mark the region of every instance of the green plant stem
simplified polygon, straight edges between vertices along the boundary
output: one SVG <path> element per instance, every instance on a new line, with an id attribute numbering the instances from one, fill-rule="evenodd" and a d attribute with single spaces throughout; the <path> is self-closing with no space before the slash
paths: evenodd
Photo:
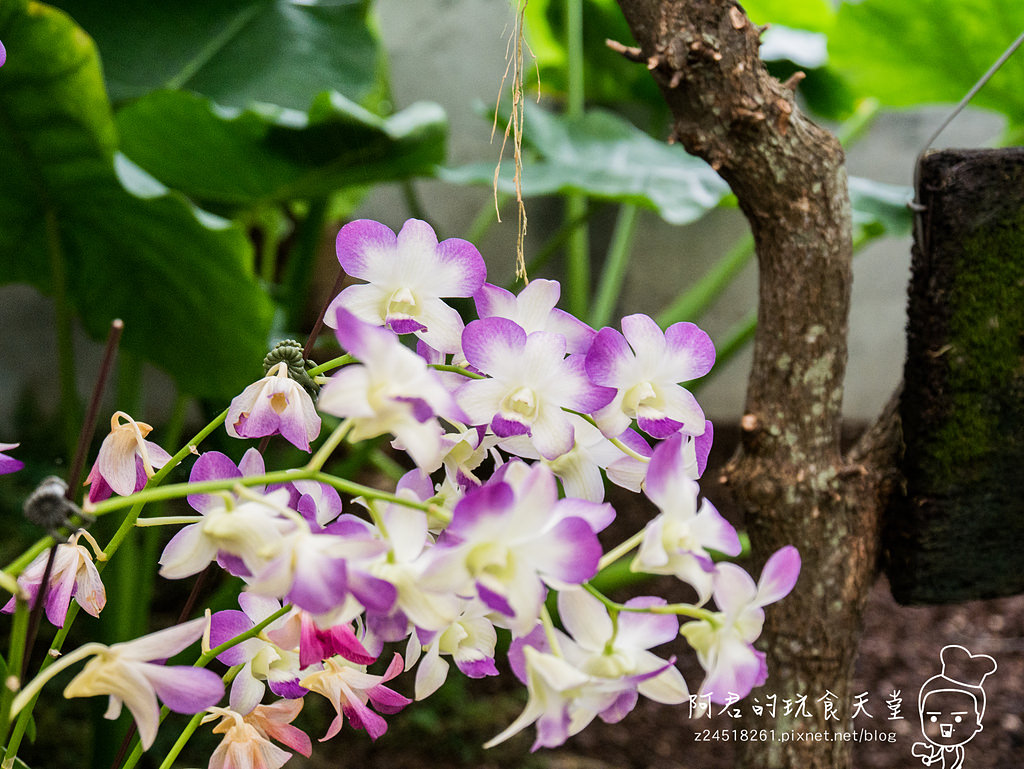
<path id="1" fill-rule="evenodd" d="M 133 527 L 137 516 L 135 509 L 155 501 L 180 498 L 192 494 L 206 494 L 230 490 L 237 486 L 244 487 L 285 483 L 297 480 L 310 480 L 325 483 L 347 494 L 395 503 L 430 513 L 436 512 L 436 506 L 402 497 L 325 473 L 315 468 L 306 467 L 298 470 L 285 470 L 238 478 L 212 480 L 195 483 L 180 483 L 146 488 L 128 497 L 113 497 L 95 505 L 94 512 L 98 517 L 133 504 L 132 511 L 126 519 L 131 518 Z"/>
<path id="2" fill-rule="evenodd" d="M 206 714 L 202 712 L 194 714 L 160 764 L 159 769 L 170 769 L 174 761 L 178 756 L 201 723 Z M 124 769 L 129 769 L 129 765 L 126 763 Z"/>
<path id="3" fill-rule="evenodd" d="M 19 598 L 16 602 L 15 610 L 12 624 L 7 662 L 7 677 L 0 687 L 0 733 L 5 741 L 10 728 L 10 724 L 12 704 L 22 682 L 20 672 L 22 668 L 29 623 L 30 610 L 27 601 Z"/>
<path id="4" fill-rule="evenodd" d="M 650 606 L 631 606 L 613 601 L 591 585 L 583 582 L 583 588 L 600 601 L 612 612 L 618 613 L 625 612 L 683 616 L 715 623 L 715 612 L 685 603 L 670 604 Z"/>
<path id="5" fill-rule="evenodd" d="M 296 330 L 302 327 L 302 317 L 309 291 L 310 283 L 314 274 L 322 234 L 326 223 L 329 206 L 329 197 L 324 196 L 310 200 L 305 218 L 300 227 L 296 246 L 289 255 L 283 282 L 284 294 L 282 298 L 287 314 L 287 329 Z"/>
<path id="6" fill-rule="evenodd" d="M 73 318 L 67 292 L 67 268 L 60 233 L 60 228 L 53 210 L 48 208 L 45 215 L 47 242 L 54 302 L 60 405 L 67 461 L 71 460 L 78 442 L 77 428 L 81 409 L 76 386 L 76 363 L 73 340 Z"/>
<path id="7" fill-rule="evenodd" d="M 438 371 L 441 371 L 459 374 L 470 379 L 485 379 L 486 377 L 459 366 L 444 364 L 431 364 L 430 367 Z"/>
<path id="8" fill-rule="evenodd" d="M 644 531 L 641 530 L 626 540 L 610 550 L 599 560 L 598 567 L 598 571 L 605 569 L 639 546 L 643 539 Z"/>
<path id="9" fill-rule="evenodd" d="M 844 148 L 848 148 L 862 136 L 872 124 L 881 111 L 881 104 L 877 99 L 869 97 L 859 100 L 853 114 L 841 125 L 836 133 L 838 139 Z"/>
<path id="10" fill-rule="evenodd" d="M 566 5 L 567 45 L 567 94 L 566 115 L 571 121 L 582 118 L 585 108 L 585 65 L 583 41 L 583 0 L 565 0 Z M 585 316 L 590 294 L 590 265 L 588 229 L 582 224 L 572 230 L 567 246 L 567 305 L 570 312 L 577 317 Z M 566 197 L 566 217 L 568 221 L 585 220 L 588 206 L 587 196 L 575 194 Z"/>
<path id="11" fill-rule="evenodd" d="M 305 467 L 307 471 L 319 471 L 323 466 L 337 447 L 338 447 L 352 428 L 353 423 L 349 418 L 340 423 L 317 450 Z"/>
<path id="12" fill-rule="evenodd" d="M 754 254 L 754 243 L 752 235 L 747 235 L 716 262 L 714 266 L 695 284 L 683 293 L 657 316 L 656 320 L 663 328 L 676 322 L 687 320 L 692 321 L 699 319 L 704 312 L 724 291 L 746 265 L 752 261 Z"/>
<path id="13" fill-rule="evenodd" d="M 493 224 L 498 221 L 500 208 L 512 197 L 506 193 L 498 193 L 496 199 L 491 198 L 484 204 L 467 229 L 464 237 L 468 241 L 475 244 L 482 240 Z"/>
<path id="14" fill-rule="evenodd" d="M 37 693 L 22 709 L 19 714 L 6 749 L 3 765 L 7 767 L 17 754 L 31 718 L 31 714 L 39 695 Z M 60 651 L 80 608 L 77 603 L 72 602 L 65 618 L 64 626 L 58 630 L 50 647 L 51 653 L 45 657 L 40 667 L 39 675 L 59 658 L 52 655 Z"/>
<path id="15" fill-rule="evenodd" d="M 216 429 L 222 425 L 227 413 L 226 409 L 198 433 L 158 471 L 148 483 L 146 488 L 154 487 L 161 483 L 184 458 L 194 453 L 197 446 Z M 104 554 L 97 564 L 97 570 L 102 572 L 107 562 L 131 531 L 147 500 L 140 500 L 130 497 L 117 499 L 128 499 L 127 504 L 133 504 L 132 508 L 104 550 Z M 21 711 L 5 753 L 5 762 L 13 761 L 25 733 L 37 698 L 32 698 Z M 50 647 L 51 653 L 59 652 L 78 614 L 78 604 L 72 603 L 65 618 L 64 626 L 58 631 Z M 24 555 L 4 570 L 9 574 L 16 575 L 33 559 Z M 35 543 L 29 551 L 37 554 L 54 543 L 51 537 L 45 537 Z M 51 654 L 46 657 L 40 668 L 40 674 L 56 659 Z"/>
<path id="16" fill-rule="evenodd" d="M 631 204 L 624 204 L 620 206 L 612 238 L 596 296 L 589 318 L 590 325 L 597 328 L 607 325 L 618 301 L 629 263 L 632 244 L 639 212 L 638 206 Z"/>
<path id="17" fill-rule="evenodd" d="M 308 372 L 310 376 L 318 375 L 353 362 L 356 360 L 350 355 L 346 354 L 330 360 L 315 367 L 311 368 Z"/>
<path id="18" fill-rule="evenodd" d="M 427 220 L 429 218 L 414 185 L 412 179 L 404 179 L 400 184 L 404 202 L 411 217 L 423 220 Z"/>

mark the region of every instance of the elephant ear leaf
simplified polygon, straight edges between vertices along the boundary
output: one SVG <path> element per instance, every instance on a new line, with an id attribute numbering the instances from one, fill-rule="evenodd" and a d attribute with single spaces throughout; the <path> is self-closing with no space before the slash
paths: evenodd
<path id="1" fill-rule="evenodd" d="M 0 74 L 0 163 L 5 181 L 0 187 L 0 272 L 3 282 L 27 282 L 72 310 L 90 335 L 102 339 L 113 318 L 125 320 L 124 347 L 165 370 L 185 392 L 200 396 L 226 397 L 258 375 L 272 315 L 271 303 L 251 273 L 251 247 L 241 229 L 195 208 L 179 194 L 168 190 L 116 152 L 116 130 L 95 46 L 87 34 L 60 10 L 24 0 L 6 0 L 0 8 L 0 34 L 10 55 Z"/>
<path id="2" fill-rule="evenodd" d="M 372 106 L 385 92 L 382 43 L 372 24 L 370 0 L 175 0 L 171 2 L 140 2 L 136 0 L 57 0 L 53 3 L 73 16 L 95 39 L 101 51 L 109 93 L 116 104 L 159 89 L 186 90 L 206 96 L 221 105 L 244 108 L 257 101 L 295 109 L 306 109 L 316 94 L 332 88 L 364 106 Z"/>

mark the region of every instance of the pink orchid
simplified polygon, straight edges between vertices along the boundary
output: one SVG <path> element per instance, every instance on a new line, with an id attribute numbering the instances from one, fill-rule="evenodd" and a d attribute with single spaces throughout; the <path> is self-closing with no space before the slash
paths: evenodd
<path id="1" fill-rule="evenodd" d="M 403 669 L 403 659 L 396 653 L 383 676 L 366 673 L 364 667 L 354 665 L 338 657 L 332 657 L 324 662 L 324 669 L 310 674 L 300 681 L 301 685 L 327 698 L 334 708 L 337 714 L 324 737 L 320 741 L 328 740 L 338 734 L 346 716 L 355 729 L 365 729 L 374 741 L 387 731 L 387 723 L 379 713 L 388 714 L 397 713 L 412 701 L 383 685 L 401 673 Z M 378 713 L 370 709 L 367 703 L 373 704 Z"/>
<path id="2" fill-rule="evenodd" d="M 158 445 L 145 439 L 152 429 L 150 425 L 136 421 L 126 413 L 118 411 L 111 417 L 111 431 L 103 440 L 96 460 L 85 482 L 89 487 L 88 502 L 96 502 L 109 498 L 113 492 L 124 497 L 142 489 L 155 472 L 170 460 L 170 455 Z"/>
<path id="3" fill-rule="evenodd" d="M 24 463 L 19 460 L 2 453 L 18 447 L 20 443 L 0 443 L 0 475 L 16 472 L 24 467 Z M 3 50 L 0 50 L 1 55 Z M 3 60 L 0 60 L 1 65 Z"/>
<path id="4" fill-rule="evenodd" d="M 78 530 L 66 542 L 58 545 L 51 572 L 45 603 L 45 611 L 48 620 L 57 627 L 63 627 L 72 598 L 91 616 L 98 617 L 105 605 L 106 599 L 105 589 L 88 549 L 77 542 L 83 536 L 92 547 L 98 558 L 105 558 L 97 542 L 84 530 Z M 29 605 L 34 605 L 49 558 L 49 551 L 44 551 L 29 564 L 18 578 L 18 584 L 27 593 Z M 11 613 L 16 606 L 13 598 L 1 609 L 5 613 Z"/>
<path id="5" fill-rule="evenodd" d="M 320 434 L 321 422 L 311 397 L 299 382 L 289 377 L 287 362 L 280 362 L 270 369 L 265 377 L 250 385 L 232 400 L 226 417 L 225 424 L 228 434 L 237 438 L 256 438 L 279 434 L 298 448 L 309 452 L 311 442 Z"/>
<path id="6" fill-rule="evenodd" d="M 281 700 L 272 705 L 260 706 L 245 714 L 226 708 L 214 707 L 209 709 L 211 715 L 204 719 L 220 717 L 220 722 L 212 729 L 213 733 L 224 734 L 224 737 L 211 756 L 208 769 L 278 769 L 291 758 L 291 754 L 272 744 L 269 739 L 275 739 L 308 757 L 312 750 L 311 741 L 306 734 L 290 724 L 302 709 L 303 700 Z"/>

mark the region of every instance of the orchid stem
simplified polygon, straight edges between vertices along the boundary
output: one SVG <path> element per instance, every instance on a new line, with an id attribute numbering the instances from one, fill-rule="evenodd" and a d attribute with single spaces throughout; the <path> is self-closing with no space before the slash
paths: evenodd
<path id="1" fill-rule="evenodd" d="M 321 470 L 323 466 L 337 447 L 339 446 L 353 426 L 353 423 L 349 418 L 340 423 L 330 436 L 324 442 L 306 465 L 304 469 L 315 472 Z"/>
<path id="2" fill-rule="evenodd" d="M 598 571 L 603 570 L 639 546 L 643 540 L 644 530 L 641 530 L 614 548 L 608 551 L 598 562 Z"/>

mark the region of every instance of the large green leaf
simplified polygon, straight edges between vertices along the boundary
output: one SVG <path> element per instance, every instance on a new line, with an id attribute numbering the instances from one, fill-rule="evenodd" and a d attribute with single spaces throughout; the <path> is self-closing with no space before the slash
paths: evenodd
<path id="1" fill-rule="evenodd" d="M 581 193 L 597 198 L 637 204 L 654 210 L 668 222 L 678 224 L 694 221 L 716 206 L 728 192 L 728 186 L 705 162 L 688 154 L 678 145 L 669 145 L 645 134 L 623 119 L 604 111 L 592 110 L 578 120 L 557 116 L 535 107 L 526 111 L 524 140 L 536 153 L 536 159 L 528 160 L 522 171 L 523 195 L 530 196 L 569 193 Z M 480 163 L 440 172 L 443 179 L 460 184 L 493 184 L 494 164 Z M 511 163 L 504 162 L 498 182 L 500 188 L 510 192 L 514 189 Z"/>
<path id="2" fill-rule="evenodd" d="M 589 102 L 608 105 L 641 102 L 656 108 L 659 114 L 667 110 L 654 80 L 646 69 L 610 50 L 605 43 L 610 39 L 628 45 L 634 44 L 629 27 L 615 0 L 583 0 L 583 45 L 585 90 Z M 545 94 L 564 94 L 567 88 L 567 74 L 571 65 L 568 58 L 565 0 L 530 0 L 526 6 L 525 27 L 530 53 L 537 66 L 529 66 L 526 75 L 539 81 L 538 86 Z"/>
<path id="3" fill-rule="evenodd" d="M 221 104 L 243 107 L 256 100 L 304 110 L 320 91 L 335 89 L 361 104 L 380 89 L 382 52 L 379 40 L 368 24 L 370 0 L 174 0 L 170 3 L 148 0 L 58 0 L 56 4 L 70 13 L 95 38 L 101 52 L 110 95 L 117 102 L 161 88 L 182 88 L 203 93 Z"/>
<path id="4" fill-rule="evenodd" d="M 829 47 L 832 62 L 861 95 L 874 97 L 889 106 L 904 106 L 933 102 L 957 102 L 1024 28 L 1024 3 L 1019 0 L 866 0 L 862 3 L 842 5 Z M 1005 113 L 1016 127 L 1024 124 L 1024 54 L 1012 57 L 973 100 L 973 104 Z"/>
<path id="5" fill-rule="evenodd" d="M 122 108 L 116 116 L 123 151 L 161 181 L 198 201 L 224 206 L 252 206 L 330 194 L 342 188 L 427 174 L 444 159 L 446 126 L 444 112 L 438 106 L 421 102 L 385 119 L 372 114 L 336 93 L 321 93 L 307 113 L 262 105 L 242 111 L 221 108 L 205 97 L 180 91 L 157 91 Z"/>
<path id="6" fill-rule="evenodd" d="M 757 24 L 781 25 L 789 28 L 823 32 L 827 32 L 834 22 L 835 14 L 832 3 L 828 0 L 744 0 L 741 5 L 752 21 Z"/>
<path id="7" fill-rule="evenodd" d="M 888 184 L 859 177 L 849 177 L 849 186 L 853 223 L 865 235 L 873 238 L 881 235 L 898 236 L 910 234 L 913 220 L 913 215 L 908 205 L 913 197 L 913 188 Z"/>
<path id="8" fill-rule="evenodd" d="M 4 174 L 0 192 L 0 281 L 30 283 L 46 294 L 63 294 L 91 334 L 102 339 L 113 317 L 125 320 L 124 347 L 168 370 L 184 391 L 203 396 L 228 396 L 259 371 L 271 315 L 270 302 L 249 272 L 250 246 L 240 229 L 197 211 L 180 195 L 169 192 L 114 151 L 114 124 L 93 41 L 64 14 L 43 4 L 6 0 L 0 7 L 0 34 L 10 54 L 0 73 L 0 166 Z"/>

